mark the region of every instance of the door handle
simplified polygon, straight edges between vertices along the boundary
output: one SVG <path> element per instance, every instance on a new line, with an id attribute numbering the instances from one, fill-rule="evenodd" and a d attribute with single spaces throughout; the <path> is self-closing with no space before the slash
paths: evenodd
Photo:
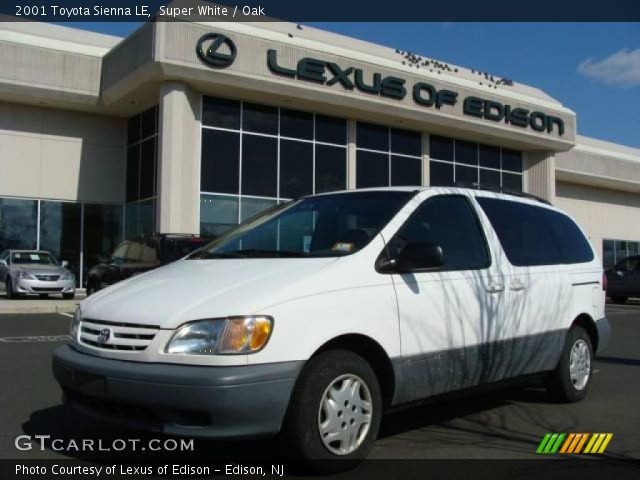
<path id="1" fill-rule="evenodd" d="M 526 289 L 526 287 L 524 283 L 523 283 L 519 280 L 514 280 L 510 285 L 510 289 L 513 291 L 521 291 Z"/>
<path id="2" fill-rule="evenodd" d="M 498 293 L 504 291 L 504 286 L 500 284 L 492 283 L 486 287 L 486 291 L 491 294 Z"/>

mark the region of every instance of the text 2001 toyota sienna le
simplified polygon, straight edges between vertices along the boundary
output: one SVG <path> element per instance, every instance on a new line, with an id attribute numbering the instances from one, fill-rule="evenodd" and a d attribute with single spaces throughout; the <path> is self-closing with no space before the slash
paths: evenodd
<path id="1" fill-rule="evenodd" d="M 70 344 L 56 349 L 52 367 L 68 401 L 78 410 L 132 426 L 186 436 L 229 437 L 264 436 L 285 430 L 302 457 L 310 459 L 365 458 L 376 438 L 382 415 L 387 408 L 448 392 L 532 373 L 545 372 L 549 391 L 560 400 L 575 401 L 585 398 L 591 381 L 593 355 L 607 344 L 610 329 L 604 315 L 603 269 L 586 237 L 570 217 L 541 201 L 479 190 L 452 188 L 389 188 L 317 195 L 281 205 L 243 224 L 184 259 L 113 286 L 83 301 L 72 322 Z"/>

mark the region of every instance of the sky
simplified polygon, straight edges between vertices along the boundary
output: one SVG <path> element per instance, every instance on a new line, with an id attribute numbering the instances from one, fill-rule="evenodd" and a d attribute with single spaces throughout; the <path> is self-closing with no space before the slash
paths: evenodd
<path id="1" fill-rule="evenodd" d="M 309 23 L 308 25 L 379 44 L 385 45 L 461 66 L 487 72 L 539 88 L 576 113 L 578 134 L 640 148 L 640 23 L 341 23 Z M 68 25 L 111 34 L 125 36 L 140 25 L 133 23 L 94 23 L 89 22 Z"/>

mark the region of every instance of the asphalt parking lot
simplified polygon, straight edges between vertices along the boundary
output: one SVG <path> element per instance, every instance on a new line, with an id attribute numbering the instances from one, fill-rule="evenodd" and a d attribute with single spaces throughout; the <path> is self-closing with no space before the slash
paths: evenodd
<path id="1" fill-rule="evenodd" d="M 611 459 L 640 459 L 640 375 L 640 305 L 610 305 L 607 313 L 614 329 L 611 344 L 595 362 L 595 377 L 589 397 L 581 403 L 568 405 L 552 403 L 540 388 L 516 386 L 414 407 L 388 415 L 384 418 L 380 437 L 372 453 L 371 458 L 412 459 L 517 459 L 536 458 L 535 449 L 546 432 L 613 432 L 613 437 L 603 457 Z M 88 453 L 55 451 L 46 443 L 45 448 L 19 451 L 13 446 L 17 435 L 49 435 L 67 440 L 88 438 L 108 442 L 115 438 L 149 438 L 145 434 L 93 421 L 73 414 L 60 404 L 61 391 L 51 375 L 50 360 L 52 351 L 65 340 L 70 318 L 62 314 L 0 314 L 0 370 L 2 381 L 0 400 L 0 458 L 24 460 L 33 459 L 94 458 L 102 453 Z M 235 458 L 259 452 L 262 458 L 281 455 L 282 447 L 279 441 L 219 442 L 196 440 L 194 453 L 181 455 L 205 455 L 210 458 Z M 125 452 L 122 457 L 155 458 L 152 452 Z M 167 454 L 160 451 L 158 458 Z"/>

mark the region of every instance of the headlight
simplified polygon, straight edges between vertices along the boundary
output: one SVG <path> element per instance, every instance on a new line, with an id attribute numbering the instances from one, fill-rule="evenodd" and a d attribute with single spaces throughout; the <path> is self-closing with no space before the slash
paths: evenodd
<path id="1" fill-rule="evenodd" d="M 74 275 L 70 272 L 65 272 L 58 278 L 61 280 L 70 280 L 74 278 Z"/>
<path id="2" fill-rule="evenodd" d="M 265 346 L 273 329 L 273 318 L 266 316 L 248 316 L 246 317 L 231 317 L 224 319 L 198 321 L 186 324 L 179 328 L 167 345 L 166 353 L 175 354 L 244 354 L 257 352 Z"/>
<path id="3" fill-rule="evenodd" d="M 71 322 L 69 335 L 72 340 L 77 340 L 78 338 L 79 328 L 82 317 L 80 308 L 78 307 L 75 312 Z"/>
<path id="4" fill-rule="evenodd" d="M 25 279 L 34 280 L 35 278 L 34 276 L 26 272 L 22 271 L 21 271 L 17 273 L 17 278 L 20 279 Z"/>

